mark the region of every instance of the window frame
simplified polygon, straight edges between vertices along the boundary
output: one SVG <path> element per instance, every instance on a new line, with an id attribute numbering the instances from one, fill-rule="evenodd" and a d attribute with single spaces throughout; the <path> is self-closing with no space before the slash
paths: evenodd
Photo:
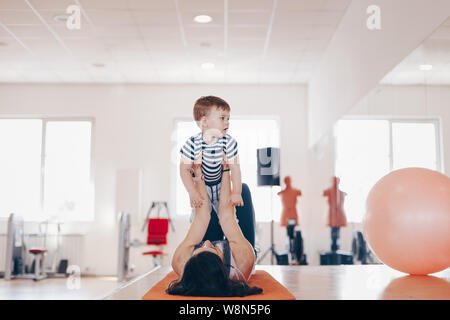
<path id="1" fill-rule="evenodd" d="M 71 117 L 65 116 L 61 117 L 49 116 L 39 116 L 17 115 L 0 115 L 0 120 L 4 119 L 13 120 L 42 120 L 41 145 L 41 155 L 40 178 L 40 212 L 44 215 L 44 196 L 45 174 L 45 162 L 46 134 L 47 122 L 90 122 L 91 124 L 90 159 L 90 174 L 89 183 L 95 188 L 95 163 L 94 159 L 95 145 L 95 141 L 94 137 L 95 131 L 95 117 Z M 73 222 L 91 222 L 95 220 L 95 192 L 93 196 L 94 202 L 94 210 L 93 215 L 90 219 L 85 218 L 81 219 L 73 220 Z M 41 221 L 37 218 L 28 216 L 26 221 Z M 0 216 L 0 221 L 5 221 L 9 218 L 7 216 L 3 217 Z"/>
<path id="2" fill-rule="evenodd" d="M 418 116 L 393 117 L 381 116 L 349 115 L 347 115 L 340 118 L 333 127 L 333 150 L 335 157 L 333 163 L 333 171 L 336 176 L 337 142 L 338 139 L 336 127 L 339 120 L 379 120 L 388 121 L 389 139 L 389 172 L 393 172 L 393 132 L 392 128 L 394 123 L 430 123 L 434 124 L 435 132 L 436 156 L 436 170 L 441 173 L 445 174 L 443 154 L 443 137 L 442 118 L 439 116 L 422 117 Z M 350 221 L 350 223 L 362 223 L 355 221 Z"/>
<path id="3" fill-rule="evenodd" d="M 177 199 L 176 195 L 177 187 L 177 177 L 176 175 L 180 173 L 178 169 L 179 163 L 172 163 L 171 170 L 170 169 L 171 174 L 170 181 L 172 182 L 170 188 L 171 192 L 169 198 L 169 202 L 173 207 L 176 214 L 177 219 L 189 220 L 189 214 L 180 214 L 177 209 Z M 234 119 L 235 120 L 272 120 L 276 122 L 278 130 L 278 145 L 281 149 L 282 139 L 282 123 L 280 115 L 272 114 L 274 115 L 239 115 L 231 117 L 230 122 Z M 177 146 L 177 142 L 175 137 L 177 128 L 177 124 L 180 122 L 194 122 L 193 117 L 183 116 L 177 116 L 172 119 L 171 144 L 171 151 L 176 152 L 180 151 L 177 149 L 173 151 Z M 272 199 L 273 197 L 273 189 L 272 192 Z M 261 221 L 255 221 L 259 223 Z M 200 131 L 200 127 L 198 130 Z M 256 152 L 255 157 L 256 159 Z"/>

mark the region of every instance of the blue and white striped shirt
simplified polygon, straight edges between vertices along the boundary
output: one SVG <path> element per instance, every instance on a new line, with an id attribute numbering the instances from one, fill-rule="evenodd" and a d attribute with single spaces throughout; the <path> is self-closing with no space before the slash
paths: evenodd
<path id="1" fill-rule="evenodd" d="M 180 150 L 181 155 L 184 157 L 183 161 L 188 161 L 193 162 L 199 158 L 201 150 L 203 155 L 202 160 L 201 167 L 205 182 L 208 185 L 213 185 L 221 182 L 222 174 L 222 161 L 223 159 L 222 150 L 224 151 L 228 162 L 234 159 L 238 154 L 237 141 L 228 134 L 218 139 L 214 144 L 208 145 L 202 138 L 202 132 L 189 138 L 184 144 Z"/>

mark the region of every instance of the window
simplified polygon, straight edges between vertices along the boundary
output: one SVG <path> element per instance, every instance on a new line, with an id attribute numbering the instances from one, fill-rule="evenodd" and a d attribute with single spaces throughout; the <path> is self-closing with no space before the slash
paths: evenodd
<path id="1" fill-rule="evenodd" d="M 19 214 L 27 220 L 41 220 L 51 218 L 56 218 L 60 220 L 73 221 L 93 220 L 94 205 L 93 188 L 91 177 L 91 142 L 92 120 L 62 120 L 40 119 L 0 119 L 0 148 L 2 156 L 0 158 L 0 192 L 2 201 L 0 201 L 0 216 L 7 217 L 11 213 Z"/>
<path id="2" fill-rule="evenodd" d="M 385 175 L 394 170 L 407 167 L 420 167 L 441 171 L 439 149 L 438 120 L 352 120 L 348 119 L 338 121 L 335 128 L 336 144 L 336 158 L 335 173 L 340 179 L 340 189 L 347 193 L 344 207 L 348 222 L 361 222 L 365 211 L 365 203 L 368 193 L 376 182 Z"/>
<path id="3" fill-rule="evenodd" d="M 281 189 L 278 185 L 272 188 L 264 186 L 261 187 L 257 186 L 257 149 L 267 147 L 279 147 L 279 130 L 278 121 L 274 119 L 233 119 L 231 121 L 229 134 L 237 140 L 238 144 L 240 164 L 241 168 L 242 182 L 249 186 L 252 196 L 252 200 L 255 211 L 256 219 L 258 222 L 271 220 L 270 208 L 272 207 L 273 216 L 274 220 L 280 219 L 281 211 L 281 204 L 279 199 L 276 195 Z M 179 151 L 181 147 L 189 137 L 201 132 L 195 122 L 186 120 L 177 120 L 175 127 L 175 132 L 174 136 L 176 145 L 173 151 L 176 175 L 176 213 L 183 215 L 187 215 L 191 213 L 189 197 L 179 175 L 179 164 L 180 158 Z"/>

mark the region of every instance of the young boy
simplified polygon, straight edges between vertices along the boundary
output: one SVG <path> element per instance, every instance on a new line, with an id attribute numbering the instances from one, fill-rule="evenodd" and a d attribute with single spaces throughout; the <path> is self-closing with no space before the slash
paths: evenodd
<path id="1" fill-rule="evenodd" d="M 194 164 L 201 164 L 202 177 L 195 177 L 195 179 L 204 179 L 207 188 L 208 199 L 211 206 L 218 216 L 219 201 L 221 186 L 222 171 L 231 170 L 231 175 L 232 189 L 231 200 L 233 206 L 243 206 L 243 200 L 241 196 L 242 185 L 241 184 L 241 175 L 238 157 L 237 141 L 227 133 L 229 126 L 230 108 L 227 102 L 218 97 L 212 96 L 206 96 L 198 99 L 195 103 L 193 113 L 194 119 L 201 130 L 201 132 L 189 138 L 185 143 L 180 150 L 181 155 L 180 170 L 181 179 L 189 194 L 191 207 L 198 208 L 204 204 L 204 200 L 201 196 L 199 192 L 195 190 L 192 174 L 192 169 Z M 223 162 L 225 159 L 229 169 L 223 169 Z"/>

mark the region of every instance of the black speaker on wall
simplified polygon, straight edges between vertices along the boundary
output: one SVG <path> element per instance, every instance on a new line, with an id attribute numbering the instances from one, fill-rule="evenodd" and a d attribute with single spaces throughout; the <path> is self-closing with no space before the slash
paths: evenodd
<path id="1" fill-rule="evenodd" d="M 258 186 L 280 186 L 280 149 L 272 147 L 257 149 L 257 182 Z"/>

